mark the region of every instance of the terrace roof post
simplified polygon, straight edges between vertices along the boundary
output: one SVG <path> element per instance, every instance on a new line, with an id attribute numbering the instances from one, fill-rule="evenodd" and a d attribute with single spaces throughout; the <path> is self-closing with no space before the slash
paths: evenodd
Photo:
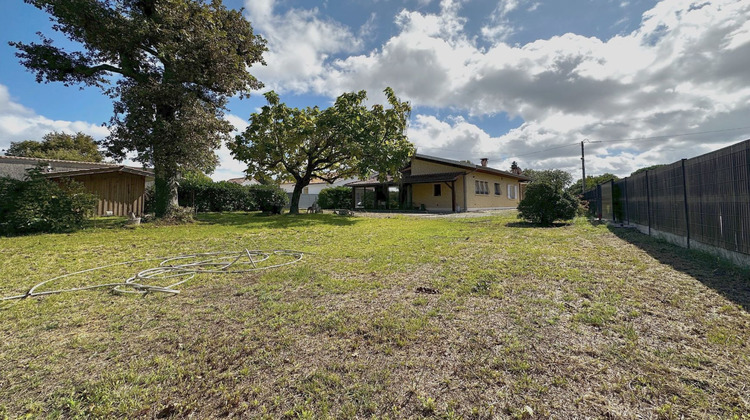
<path id="1" fill-rule="evenodd" d="M 451 188 L 452 208 L 452 212 L 455 213 L 456 211 L 456 200 L 455 185 L 455 181 L 451 181 Z"/>
<path id="2" fill-rule="evenodd" d="M 684 207 L 685 216 L 686 232 L 687 248 L 690 249 L 690 230 L 689 213 L 688 198 L 686 176 L 686 168 L 685 164 L 687 159 L 683 158 L 681 161 L 682 177 L 683 185 Z"/>
<path id="3" fill-rule="evenodd" d="M 354 211 L 356 208 L 356 186 L 353 186 L 352 189 L 352 202 L 351 200 L 352 205 L 350 206 L 352 206 L 351 210 Z"/>

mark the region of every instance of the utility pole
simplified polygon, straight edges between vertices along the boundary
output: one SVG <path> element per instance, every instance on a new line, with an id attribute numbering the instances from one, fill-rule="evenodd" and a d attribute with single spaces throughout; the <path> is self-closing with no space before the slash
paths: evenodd
<path id="1" fill-rule="evenodd" d="M 585 174 L 585 164 L 584 145 L 585 140 L 581 141 L 581 158 L 582 164 L 581 162 L 582 168 L 582 194 L 585 194 L 586 189 L 585 186 L 586 175 Z"/>

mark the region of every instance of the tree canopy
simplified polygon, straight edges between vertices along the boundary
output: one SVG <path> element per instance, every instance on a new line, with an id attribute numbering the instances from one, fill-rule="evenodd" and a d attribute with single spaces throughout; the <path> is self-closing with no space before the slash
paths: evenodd
<path id="1" fill-rule="evenodd" d="M 617 181 L 621 178 L 613 174 L 609 173 L 606 173 L 601 175 L 595 176 L 586 176 L 586 191 L 587 191 L 593 188 L 597 185 L 601 183 L 607 182 L 611 180 Z M 581 179 L 578 179 L 576 182 L 566 189 L 566 191 L 574 195 L 580 195 L 582 191 L 581 188 Z"/>
<path id="2" fill-rule="evenodd" d="M 555 187 L 557 190 L 562 190 L 572 183 L 572 176 L 567 172 L 559 169 L 543 170 L 536 170 L 528 169 L 523 171 L 523 175 L 524 175 L 530 178 L 532 182 L 549 184 Z"/>
<path id="3" fill-rule="evenodd" d="M 95 139 L 89 135 L 79 132 L 73 135 L 61 132 L 52 132 L 43 136 L 42 141 L 27 140 L 18 142 L 12 142 L 6 152 L 6 156 L 12 156 L 66 160 L 92 162 L 102 162 L 103 156 L 99 150 Z"/>
<path id="4" fill-rule="evenodd" d="M 295 185 L 291 201 L 290 213 L 299 213 L 299 200 L 302 190 L 315 177 L 331 183 L 338 179 L 355 176 L 367 177 L 376 172 L 382 180 L 389 174 L 395 174 L 408 160 L 414 150 L 405 133 L 411 108 L 409 104 L 398 99 L 391 88 L 386 88 L 385 92 L 390 108 L 377 104 L 368 109 L 364 104 L 367 96 L 365 91 L 345 93 L 337 98 L 334 105 L 324 110 L 314 107 L 302 109 L 287 107 L 275 92 L 269 92 L 265 95 L 268 103 L 261 111 L 250 116 L 250 123 L 245 132 L 228 145 L 234 157 L 248 164 L 247 176 L 264 179 L 272 177 L 279 181 L 294 181 Z"/>
<path id="5" fill-rule="evenodd" d="M 114 115 L 109 124 L 112 133 L 104 142 L 108 155 L 119 160 L 132 151 L 138 161 L 154 167 L 156 180 L 155 205 L 157 215 L 164 214 L 170 205 L 176 205 L 176 182 L 178 171 L 185 169 L 211 171 L 218 162 L 214 151 L 224 140 L 228 140 L 232 127 L 223 117 L 227 98 L 238 93 L 241 97 L 263 85 L 247 71 L 252 64 L 263 63 L 262 55 L 266 48 L 264 39 L 254 34 L 252 28 L 239 11 L 226 9 L 220 0 L 205 1 L 195 0 L 24 0 L 51 15 L 54 29 L 82 47 L 79 51 L 68 51 L 55 45 L 52 39 L 40 34 L 41 43 L 11 42 L 22 64 L 35 73 L 38 82 L 58 82 L 100 87 L 114 100 Z"/>

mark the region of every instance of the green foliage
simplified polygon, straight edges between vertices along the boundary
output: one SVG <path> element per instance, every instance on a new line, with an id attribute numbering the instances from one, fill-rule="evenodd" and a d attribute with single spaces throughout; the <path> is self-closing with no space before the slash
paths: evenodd
<path id="1" fill-rule="evenodd" d="M 606 173 L 601 175 L 595 176 L 586 176 L 586 191 L 587 191 L 593 188 L 597 185 L 612 180 L 617 181 L 621 178 L 613 174 L 609 173 Z M 565 190 L 573 195 L 579 195 L 582 193 L 581 186 L 581 180 L 579 179 Z"/>
<path id="2" fill-rule="evenodd" d="M 388 88 L 384 90 L 391 108 L 386 109 L 381 105 L 374 105 L 370 110 L 364 105 L 366 91 L 346 93 L 339 96 L 333 106 L 321 111 L 318 107 L 300 109 L 286 106 L 275 92 L 269 92 L 265 95 L 268 103 L 260 113 L 251 114 L 250 123 L 245 132 L 228 145 L 235 158 L 248 164 L 247 175 L 259 179 L 274 178 L 296 182 L 292 196 L 290 213 L 299 213 L 299 198 L 303 189 L 315 177 L 330 182 L 340 178 L 359 176 L 366 177 L 375 172 L 384 178 L 388 174 L 395 174 L 408 160 L 415 149 L 404 134 L 411 108 L 408 103 L 399 101 L 392 90 Z"/>
<path id="3" fill-rule="evenodd" d="M 338 187 L 332 187 L 323 189 L 319 194 L 318 201 L 319 206 L 324 209 L 349 209 L 353 207 L 352 189 L 349 187 L 340 186 Z"/>
<path id="4" fill-rule="evenodd" d="M 41 43 L 12 42 L 22 65 L 36 73 L 37 82 L 61 82 L 67 86 L 77 84 L 100 87 L 114 100 L 115 114 L 110 121 L 111 134 L 104 142 L 109 156 L 122 160 L 131 150 L 139 162 L 153 165 L 155 172 L 155 211 L 160 216 L 177 201 L 177 174 L 184 169 L 212 170 L 218 161 L 214 151 L 234 128 L 224 118 L 227 98 L 238 94 L 242 97 L 263 85 L 247 71 L 254 63 L 263 63 L 262 54 L 266 51 L 265 40 L 254 34 L 250 24 L 238 10 L 229 10 L 218 0 L 208 2 L 197 0 L 113 1 L 105 0 L 26 0 L 51 16 L 54 29 L 81 46 L 71 52 L 55 45 L 53 40 L 40 34 Z"/>
<path id="5" fill-rule="evenodd" d="M 630 174 L 630 176 L 636 175 L 636 174 L 651 170 L 653 170 L 666 166 L 668 166 L 664 164 L 656 164 L 658 165 L 653 165 L 646 167 L 638 169 Z"/>
<path id="6" fill-rule="evenodd" d="M 254 198 L 255 206 L 254 210 L 258 210 L 265 213 L 280 214 L 282 209 L 289 203 L 289 198 L 286 192 L 274 185 L 253 185 L 248 187 Z"/>
<path id="7" fill-rule="evenodd" d="M 518 217 L 545 226 L 550 226 L 556 220 L 568 220 L 575 217 L 578 207 L 578 202 L 574 196 L 550 184 L 542 182 L 533 182 L 528 185 L 526 190 L 524 199 L 518 204 Z"/>
<path id="8" fill-rule="evenodd" d="M 71 231 L 81 227 L 84 221 L 93 211 L 97 203 L 96 197 L 86 191 L 83 185 L 70 181 L 63 181 L 59 184 L 46 179 L 38 167 L 27 171 L 27 179 L 23 181 L 6 178 L 0 178 L 0 235 L 14 235 L 41 232 L 62 232 Z"/>
<path id="9" fill-rule="evenodd" d="M 226 181 L 214 182 L 209 179 L 204 179 L 200 177 L 188 177 L 181 181 L 179 191 L 179 205 L 192 207 L 198 212 L 259 211 L 278 214 L 287 203 L 288 198 L 286 193 L 275 185 L 262 185 L 244 186 Z"/>
<path id="10" fill-rule="evenodd" d="M 250 211 L 255 207 L 252 195 L 247 187 L 237 184 L 224 181 L 219 182 L 215 182 L 198 178 L 188 178 L 181 180 L 179 188 L 179 205 L 192 207 L 198 212 Z"/>
<path id="11" fill-rule="evenodd" d="M 569 173 L 559 169 L 547 170 L 535 170 L 530 169 L 523 171 L 523 175 L 529 177 L 534 182 L 548 183 L 558 189 L 563 189 L 572 183 L 572 177 Z"/>
<path id="12" fill-rule="evenodd" d="M 41 142 L 30 140 L 18 142 L 11 142 L 10 146 L 6 152 L 6 156 L 13 156 L 65 160 L 95 162 L 101 162 L 103 157 L 94 138 L 86 134 L 79 132 L 74 135 L 61 132 L 53 132 L 45 135 Z"/>

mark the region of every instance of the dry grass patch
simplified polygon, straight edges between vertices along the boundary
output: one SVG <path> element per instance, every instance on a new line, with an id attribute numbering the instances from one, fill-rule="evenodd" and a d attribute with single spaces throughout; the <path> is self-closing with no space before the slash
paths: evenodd
<path id="1" fill-rule="evenodd" d="M 184 285 L 180 296 L 117 296 L 103 290 L 0 303 L 0 417 L 176 417 L 325 418 L 389 417 L 490 418 L 502 417 L 740 418 L 750 411 L 749 274 L 699 254 L 682 250 L 631 232 L 612 231 L 583 221 L 557 228 L 534 228 L 515 223 L 513 213 L 483 218 L 348 217 L 317 215 L 263 217 L 243 214 L 209 215 L 191 226 L 148 227 L 126 231 L 102 226 L 74 234 L 0 239 L 0 295 L 23 293 L 25 287 L 59 273 L 137 257 L 244 248 L 297 249 L 308 252 L 301 264 L 249 275 L 201 276 Z"/>

